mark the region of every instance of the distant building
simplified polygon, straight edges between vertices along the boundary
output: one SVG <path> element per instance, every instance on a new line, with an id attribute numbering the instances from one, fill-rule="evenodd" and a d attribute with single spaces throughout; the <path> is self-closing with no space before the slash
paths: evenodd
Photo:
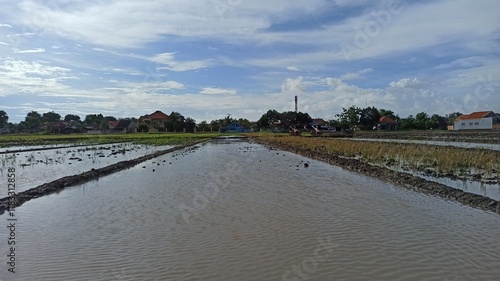
<path id="1" fill-rule="evenodd" d="M 77 131 L 77 127 L 76 126 L 64 121 L 57 121 L 53 122 L 49 122 L 45 124 L 45 131 L 49 133 L 63 134 L 67 134 L 76 132 Z"/>
<path id="2" fill-rule="evenodd" d="M 142 116 L 139 120 L 137 126 L 137 128 L 141 127 L 139 131 L 143 131 L 143 128 L 147 128 L 147 131 L 152 132 L 165 131 L 165 122 L 169 120 L 170 120 L 170 116 L 158 110 L 153 113 L 149 115 Z"/>
<path id="3" fill-rule="evenodd" d="M 121 119 L 118 121 L 116 121 L 116 123 L 112 129 L 113 131 L 126 133 L 130 133 L 135 131 L 135 129 L 136 125 L 134 121 L 127 119 Z"/>
<path id="4" fill-rule="evenodd" d="M 454 120 L 454 124 L 453 129 L 456 130 L 483 130 L 500 129 L 500 116 L 492 111 L 483 111 L 481 112 L 474 112 L 470 114 L 465 114 L 460 116 Z"/>
<path id="5" fill-rule="evenodd" d="M 8 127 L 0 127 L 0 134 L 9 134 L 10 132 Z"/>
<path id="6" fill-rule="evenodd" d="M 395 121 L 391 118 L 387 116 L 383 116 L 379 119 L 379 123 L 377 127 L 378 129 L 379 130 L 397 130 L 397 122 Z"/>
<path id="7" fill-rule="evenodd" d="M 224 127 L 221 127 L 219 131 L 222 133 L 240 133 L 251 132 L 251 129 L 248 128 L 236 122 L 233 122 L 228 125 Z"/>
<path id="8" fill-rule="evenodd" d="M 315 126 L 324 125 L 327 123 L 323 120 L 325 119 L 319 118 L 314 118 L 316 119 L 312 119 L 311 123 L 308 125 Z"/>
<path id="9" fill-rule="evenodd" d="M 108 127 L 110 130 L 114 130 L 117 125 L 118 125 L 118 121 L 108 121 Z"/>

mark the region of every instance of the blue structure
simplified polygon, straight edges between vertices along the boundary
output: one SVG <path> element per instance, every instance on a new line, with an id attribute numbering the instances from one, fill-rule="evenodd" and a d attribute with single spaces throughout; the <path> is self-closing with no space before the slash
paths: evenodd
<path id="1" fill-rule="evenodd" d="M 219 132 L 224 133 L 240 133 L 251 132 L 251 129 L 247 128 L 240 124 L 236 122 L 233 122 L 228 125 L 220 128 Z"/>

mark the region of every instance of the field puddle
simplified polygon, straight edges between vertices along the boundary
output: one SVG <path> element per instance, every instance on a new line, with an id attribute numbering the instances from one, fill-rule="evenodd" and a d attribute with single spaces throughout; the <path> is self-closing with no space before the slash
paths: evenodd
<path id="1" fill-rule="evenodd" d="M 18 219 L 16 258 L 18 262 L 16 275 L 9 273 L 6 254 L 0 254 L 0 279 L 5 280 L 35 280 L 39 281 L 80 280 L 370 280 L 496 280 L 500 273 L 498 262 L 500 258 L 500 215 L 468 207 L 459 203 L 397 187 L 382 181 L 284 151 L 268 149 L 261 145 L 229 139 L 203 144 L 194 149 L 169 153 L 129 169 L 25 203 L 15 211 Z M 0 237 L 8 237 L 8 228 L 0 227 Z M 7 215 L 0 217 L 6 223 Z"/>

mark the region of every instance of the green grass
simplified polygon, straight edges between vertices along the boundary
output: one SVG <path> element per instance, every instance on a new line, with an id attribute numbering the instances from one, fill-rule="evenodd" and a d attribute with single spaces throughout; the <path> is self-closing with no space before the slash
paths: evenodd
<path id="1" fill-rule="evenodd" d="M 444 146 L 439 146 L 419 144 L 399 143 L 390 143 L 371 141 L 358 141 L 342 139 L 298 137 L 288 136 L 255 135 L 268 142 L 281 144 L 294 148 L 305 149 L 350 157 L 357 157 L 364 161 L 374 163 L 383 163 L 387 161 L 402 162 L 409 165 L 414 168 L 425 167 L 432 167 L 445 172 L 455 172 L 461 170 L 466 170 L 477 169 L 489 172 L 496 170 L 500 170 L 500 151 L 487 150 L 483 149 L 472 149 Z"/>

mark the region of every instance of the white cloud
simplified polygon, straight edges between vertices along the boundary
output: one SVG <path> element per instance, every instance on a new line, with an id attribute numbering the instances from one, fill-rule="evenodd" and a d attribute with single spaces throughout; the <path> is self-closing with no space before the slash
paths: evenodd
<path id="1" fill-rule="evenodd" d="M 207 88 L 203 88 L 203 90 L 199 92 L 201 93 L 199 94 L 216 95 L 236 95 L 237 93 L 237 91 L 232 89 L 225 89 L 208 87 Z"/>
<path id="2" fill-rule="evenodd" d="M 27 53 L 41 53 L 45 52 L 45 49 L 41 48 L 36 48 L 38 49 L 24 50 L 14 50 L 14 53 L 20 53 L 18 54 Z"/>
<path id="3" fill-rule="evenodd" d="M 290 71 L 300 71 L 298 70 L 300 69 L 295 66 L 290 66 L 286 68 Z"/>
<path id="4" fill-rule="evenodd" d="M 411 88 L 415 89 L 416 88 L 420 88 L 422 85 L 418 78 L 403 78 L 398 81 L 390 83 L 390 87 L 397 88 Z"/>
<path id="5" fill-rule="evenodd" d="M 307 91 L 307 87 L 303 81 L 304 80 L 302 76 L 300 76 L 296 78 L 287 78 L 285 82 L 282 85 L 282 92 L 295 94 L 302 93 Z"/>
<path id="6" fill-rule="evenodd" d="M 357 72 L 349 72 L 341 76 L 340 77 L 339 79 L 344 81 L 348 80 L 352 80 L 364 78 L 363 74 L 367 74 L 373 71 L 373 69 L 371 68 L 366 68 L 362 70 Z"/>
<path id="7" fill-rule="evenodd" d="M 157 81 L 149 82 L 145 81 L 141 82 L 137 82 L 115 81 L 109 81 L 115 83 L 119 88 L 109 88 L 111 89 L 120 90 L 126 92 L 150 92 L 159 93 L 164 91 L 185 89 L 184 85 L 178 82 L 174 81 L 163 81 L 165 82 Z"/>
<path id="8" fill-rule="evenodd" d="M 154 56 L 150 60 L 164 66 L 157 67 L 157 69 L 163 69 L 180 72 L 184 71 L 195 70 L 205 68 L 210 65 L 210 61 L 206 60 L 192 61 L 175 61 L 175 53 L 162 53 Z"/>

